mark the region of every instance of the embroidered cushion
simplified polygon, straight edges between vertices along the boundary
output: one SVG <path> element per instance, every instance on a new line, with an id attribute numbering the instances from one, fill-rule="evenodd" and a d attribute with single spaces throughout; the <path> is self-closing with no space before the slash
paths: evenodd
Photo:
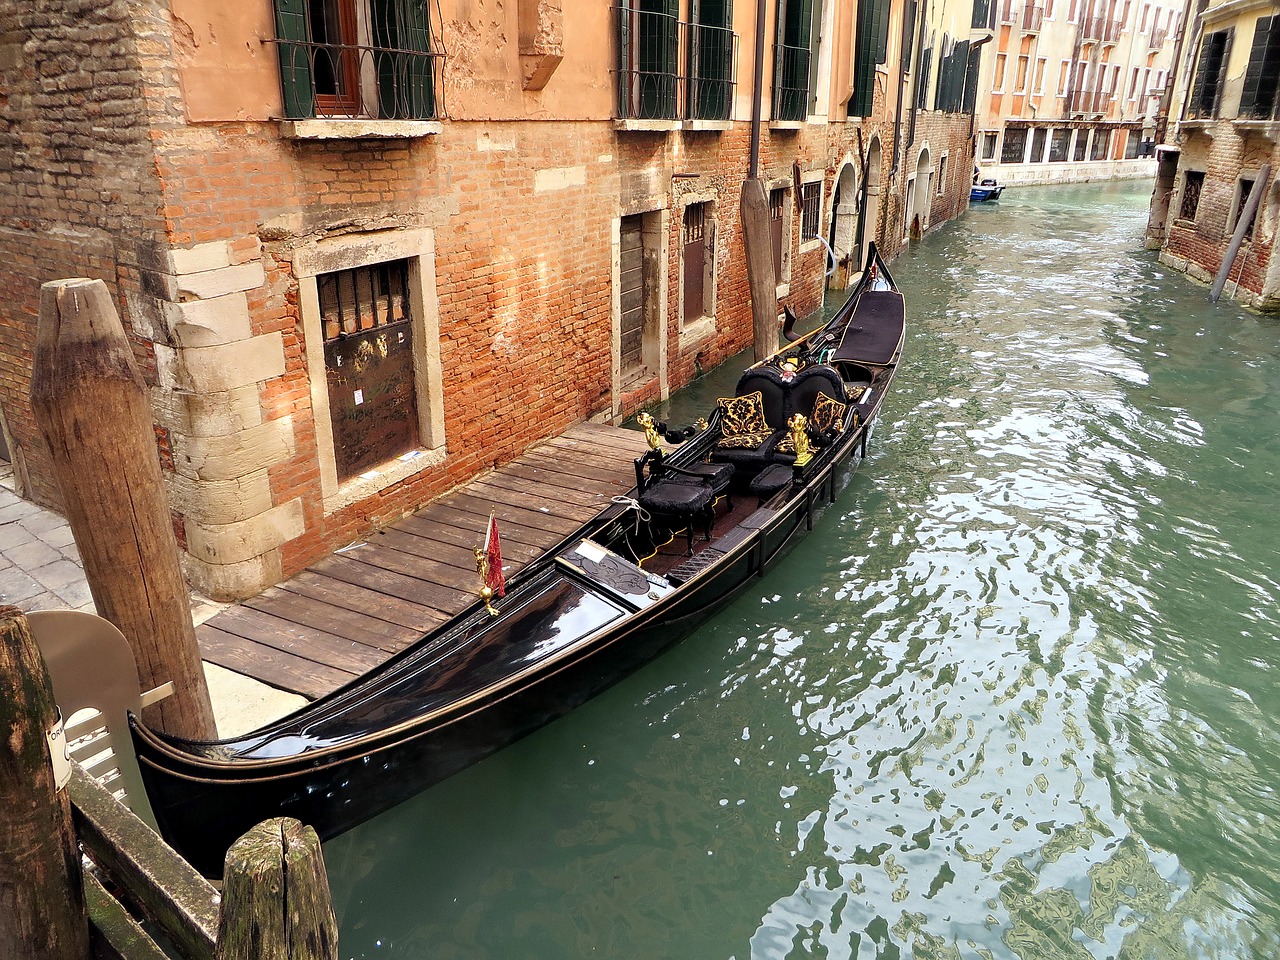
<path id="1" fill-rule="evenodd" d="M 841 428 L 847 404 L 835 400 L 824 393 L 820 392 L 816 398 L 810 423 L 815 430 L 823 433 Z"/>
<path id="2" fill-rule="evenodd" d="M 763 444 L 773 434 L 769 432 L 745 433 L 723 437 L 716 446 L 721 449 L 755 449 Z"/>
<path id="3" fill-rule="evenodd" d="M 757 390 L 746 395 L 729 398 L 719 398 L 717 402 L 721 410 L 721 431 L 725 438 L 755 434 L 763 434 L 767 436 L 772 432 L 764 416 L 762 392 Z"/>

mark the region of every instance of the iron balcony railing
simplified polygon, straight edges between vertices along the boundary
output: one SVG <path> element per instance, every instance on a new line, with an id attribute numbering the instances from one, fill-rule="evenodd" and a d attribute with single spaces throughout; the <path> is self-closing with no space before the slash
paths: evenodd
<path id="1" fill-rule="evenodd" d="M 1074 91 L 1071 95 L 1068 102 L 1068 108 L 1071 112 L 1084 113 L 1105 113 L 1110 109 L 1110 105 L 1114 95 L 1108 91 Z"/>
<path id="2" fill-rule="evenodd" d="M 1082 26 L 1083 40 L 1107 43 L 1115 43 L 1119 41 L 1122 28 L 1122 22 L 1118 20 L 1112 20 L 1102 17 L 1093 17 L 1084 19 Z"/>
<path id="3" fill-rule="evenodd" d="M 999 7 L 998 19 L 1001 24 L 1017 24 L 1021 5 L 1017 0 L 1002 0 Z"/>
<path id="4" fill-rule="evenodd" d="M 271 39 L 278 47 L 286 117 L 297 119 L 323 117 L 374 119 L 435 119 L 443 115 L 441 95 L 444 54 L 400 47 Z"/>
<path id="5" fill-rule="evenodd" d="M 1021 24 L 1021 30 L 1026 33 L 1039 32 L 1042 28 L 1045 12 L 1045 8 L 1041 5 L 1033 3 L 1026 3 L 1022 9 Z"/>
<path id="6" fill-rule="evenodd" d="M 774 84 L 772 116 L 774 120 L 789 121 L 800 121 L 805 119 L 808 111 L 810 62 L 811 54 L 810 48 L 775 44 L 775 62 L 778 66 Z"/>
<path id="7" fill-rule="evenodd" d="M 738 38 L 735 32 L 726 27 L 684 22 L 669 13 L 614 6 L 617 47 L 617 112 L 620 119 L 655 120 L 728 120 L 731 116 L 736 84 Z"/>
<path id="8" fill-rule="evenodd" d="M 1154 50 L 1162 48 L 1166 41 L 1168 33 L 1168 28 L 1160 28 L 1151 31 L 1148 42 L 1149 49 Z"/>

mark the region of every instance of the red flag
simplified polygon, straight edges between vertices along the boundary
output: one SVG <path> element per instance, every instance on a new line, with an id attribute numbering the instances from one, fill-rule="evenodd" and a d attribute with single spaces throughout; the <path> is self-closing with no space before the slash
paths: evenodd
<path id="1" fill-rule="evenodd" d="M 503 597 L 505 593 L 505 579 L 502 568 L 502 558 L 499 532 L 495 516 L 491 514 L 485 542 L 484 550 L 488 563 L 488 577 L 486 583 L 493 591 L 495 597 Z"/>

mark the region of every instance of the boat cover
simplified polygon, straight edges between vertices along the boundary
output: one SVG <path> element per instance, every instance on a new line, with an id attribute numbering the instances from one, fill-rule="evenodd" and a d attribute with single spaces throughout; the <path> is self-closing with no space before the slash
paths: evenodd
<path id="1" fill-rule="evenodd" d="M 902 341 L 905 321 L 904 299 L 899 292 L 888 290 L 867 290 L 862 294 L 839 345 L 831 360 L 875 364 L 885 364 L 892 360 Z"/>

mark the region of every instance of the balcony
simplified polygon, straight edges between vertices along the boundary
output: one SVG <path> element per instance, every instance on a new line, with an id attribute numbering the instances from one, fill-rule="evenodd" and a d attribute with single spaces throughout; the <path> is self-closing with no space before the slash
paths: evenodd
<path id="1" fill-rule="evenodd" d="M 1018 0 L 1000 0 L 998 11 L 998 20 L 1000 24 L 1006 24 L 1013 25 L 1018 23 L 1020 9 L 1022 5 Z"/>
<path id="2" fill-rule="evenodd" d="M 1028 3 L 1023 6 L 1021 21 L 1021 30 L 1025 33 L 1037 33 L 1041 30 L 1045 14 L 1045 8 L 1041 4 Z"/>
<path id="3" fill-rule="evenodd" d="M 1082 40 L 1089 41 L 1115 44 L 1119 41 L 1122 28 L 1122 22 L 1101 17 L 1092 17 L 1084 20 L 1082 24 Z"/>
<path id="4" fill-rule="evenodd" d="M 729 28 L 679 21 L 674 15 L 615 6 L 616 36 L 618 40 L 617 115 L 620 120 L 653 121 L 729 121 L 736 87 L 738 35 Z"/>
<path id="5" fill-rule="evenodd" d="M 1103 114 L 1108 112 L 1114 95 L 1107 91 L 1073 91 L 1068 100 L 1067 108 L 1070 113 Z"/>
<path id="6" fill-rule="evenodd" d="M 1161 29 L 1152 30 L 1149 36 L 1148 43 L 1149 50 L 1157 50 L 1163 47 L 1166 41 L 1168 34 L 1168 28 L 1159 28 Z"/>

